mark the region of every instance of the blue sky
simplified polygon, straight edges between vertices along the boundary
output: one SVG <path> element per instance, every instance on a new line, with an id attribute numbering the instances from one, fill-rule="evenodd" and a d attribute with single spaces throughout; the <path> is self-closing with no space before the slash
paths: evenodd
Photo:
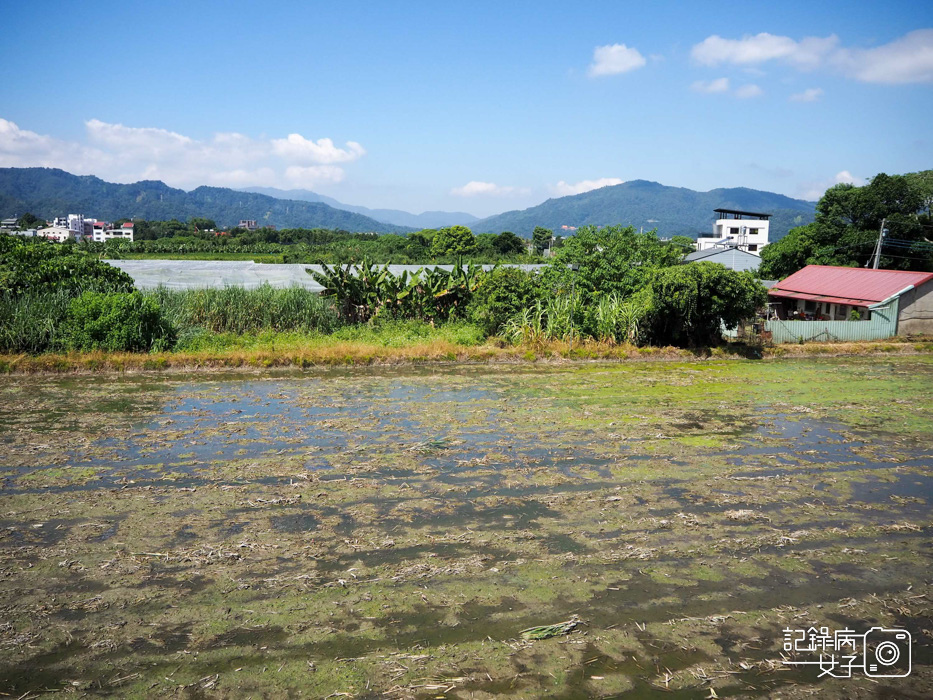
<path id="1" fill-rule="evenodd" d="M 122 183 L 154 178 L 188 190 L 199 185 L 307 188 L 351 204 L 421 211 L 431 209 L 460 210 L 482 215 L 529 206 L 550 198 L 635 178 L 699 190 L 743 186 L 813 199 L 834 182 L 933 168 L 933 6 L 928 2 L 783 2 L 777 3 L 653 2 L 260 2 L 37 2 L 0 5 L 0 166 L 50 166 Z"/>

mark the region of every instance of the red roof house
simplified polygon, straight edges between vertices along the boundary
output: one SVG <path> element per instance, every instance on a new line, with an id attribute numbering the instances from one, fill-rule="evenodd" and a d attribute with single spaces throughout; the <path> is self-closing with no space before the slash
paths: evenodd
<path id="1" fill-rule="evenodd" d="M 862 317 L 873 308 L 897 300 L 897 335 L 933 333 L 933 273 L 923 272 L 810 265 L 774 285 L 769 291 L 769 297 L 782 318 L 799 318 L 833 320 L 846 320 L 854 307 Z"/>

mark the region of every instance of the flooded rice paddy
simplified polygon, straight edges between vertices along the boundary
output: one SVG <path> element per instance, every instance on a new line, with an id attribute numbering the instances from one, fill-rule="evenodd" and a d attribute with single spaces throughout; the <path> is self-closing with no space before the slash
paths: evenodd
<path id="1" fill-rule="evenodd" d="M 752 362 L 635 363 L 556 367 L 451 367 L 279 373 L 0 378 L 0 695 L 24 698 L 62 690 L 79 696 L 491 698 L 930 697 L 933 692 L 933 521 L 933 357 L 914 357 Z M 820 657 L 783 650 L 784 629 L 905 629 L 913 636 L 908 677 L 906 656 L 870 677 L 820 678 L 818 667 L 782 663 Z M 526 640 L 523 629 L 567 621 L 579 623 L 568 635 Z"/>

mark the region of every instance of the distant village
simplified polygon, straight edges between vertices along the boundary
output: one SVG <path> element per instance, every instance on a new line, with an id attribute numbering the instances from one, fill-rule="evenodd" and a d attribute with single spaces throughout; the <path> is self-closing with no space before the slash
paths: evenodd
<path id="1" fill-rule="evenodd" d="M 81 241 L 105 242 L 111 240 L 134 241 L 134 225 L 131 220 L 117 225 L 111 222 L 87 217 L 81 214 L 69 214 L 45 222 L 45 226 L 21 229 L 17 218 L 8 218 L 0 221 L 0 232 L 18 236 L 46 238 L 60 243 L 68 240 Z M 259 227 L 256 220 L 240 220 L 238 227 L 250 231 L 257 230 Z M 226 236 L 228 231 L 210 231 L 218 236 Z M 264 226 L 274 230 L 275 226 Z"/>
<path id="2" fill-rule="evenodd" d="M 47 221 L 45 227 L 28 228 L 23 230 L 18 230 L 18 221 L 15 217 L 0 221 L 0 232 L 27 237 L 42 237 L 59 242 L 64 242 L 68 240 L 102 242 L 116 239 L 134 241 L 134 222 L 125 222 L 116 227 L 113 223 L 93 218 L 87 218 L 80 214 L 70 214 Z"/>

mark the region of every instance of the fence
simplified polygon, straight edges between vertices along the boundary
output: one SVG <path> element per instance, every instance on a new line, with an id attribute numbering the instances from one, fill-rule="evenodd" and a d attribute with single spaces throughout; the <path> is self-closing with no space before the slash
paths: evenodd
<path id="1" fill-rule="evenodd" d="M 898 304 L 896 299 L 884 306 L 871 310 L 871 320 L 861 321 L 798 321 L 772 320 L 765 323 L 764 330 L 771 333 L 771 341 L 776 344 L 815 341 L 831 342 L 873 340 L 889 338 L 896 335 L 897 327 Z"/>

